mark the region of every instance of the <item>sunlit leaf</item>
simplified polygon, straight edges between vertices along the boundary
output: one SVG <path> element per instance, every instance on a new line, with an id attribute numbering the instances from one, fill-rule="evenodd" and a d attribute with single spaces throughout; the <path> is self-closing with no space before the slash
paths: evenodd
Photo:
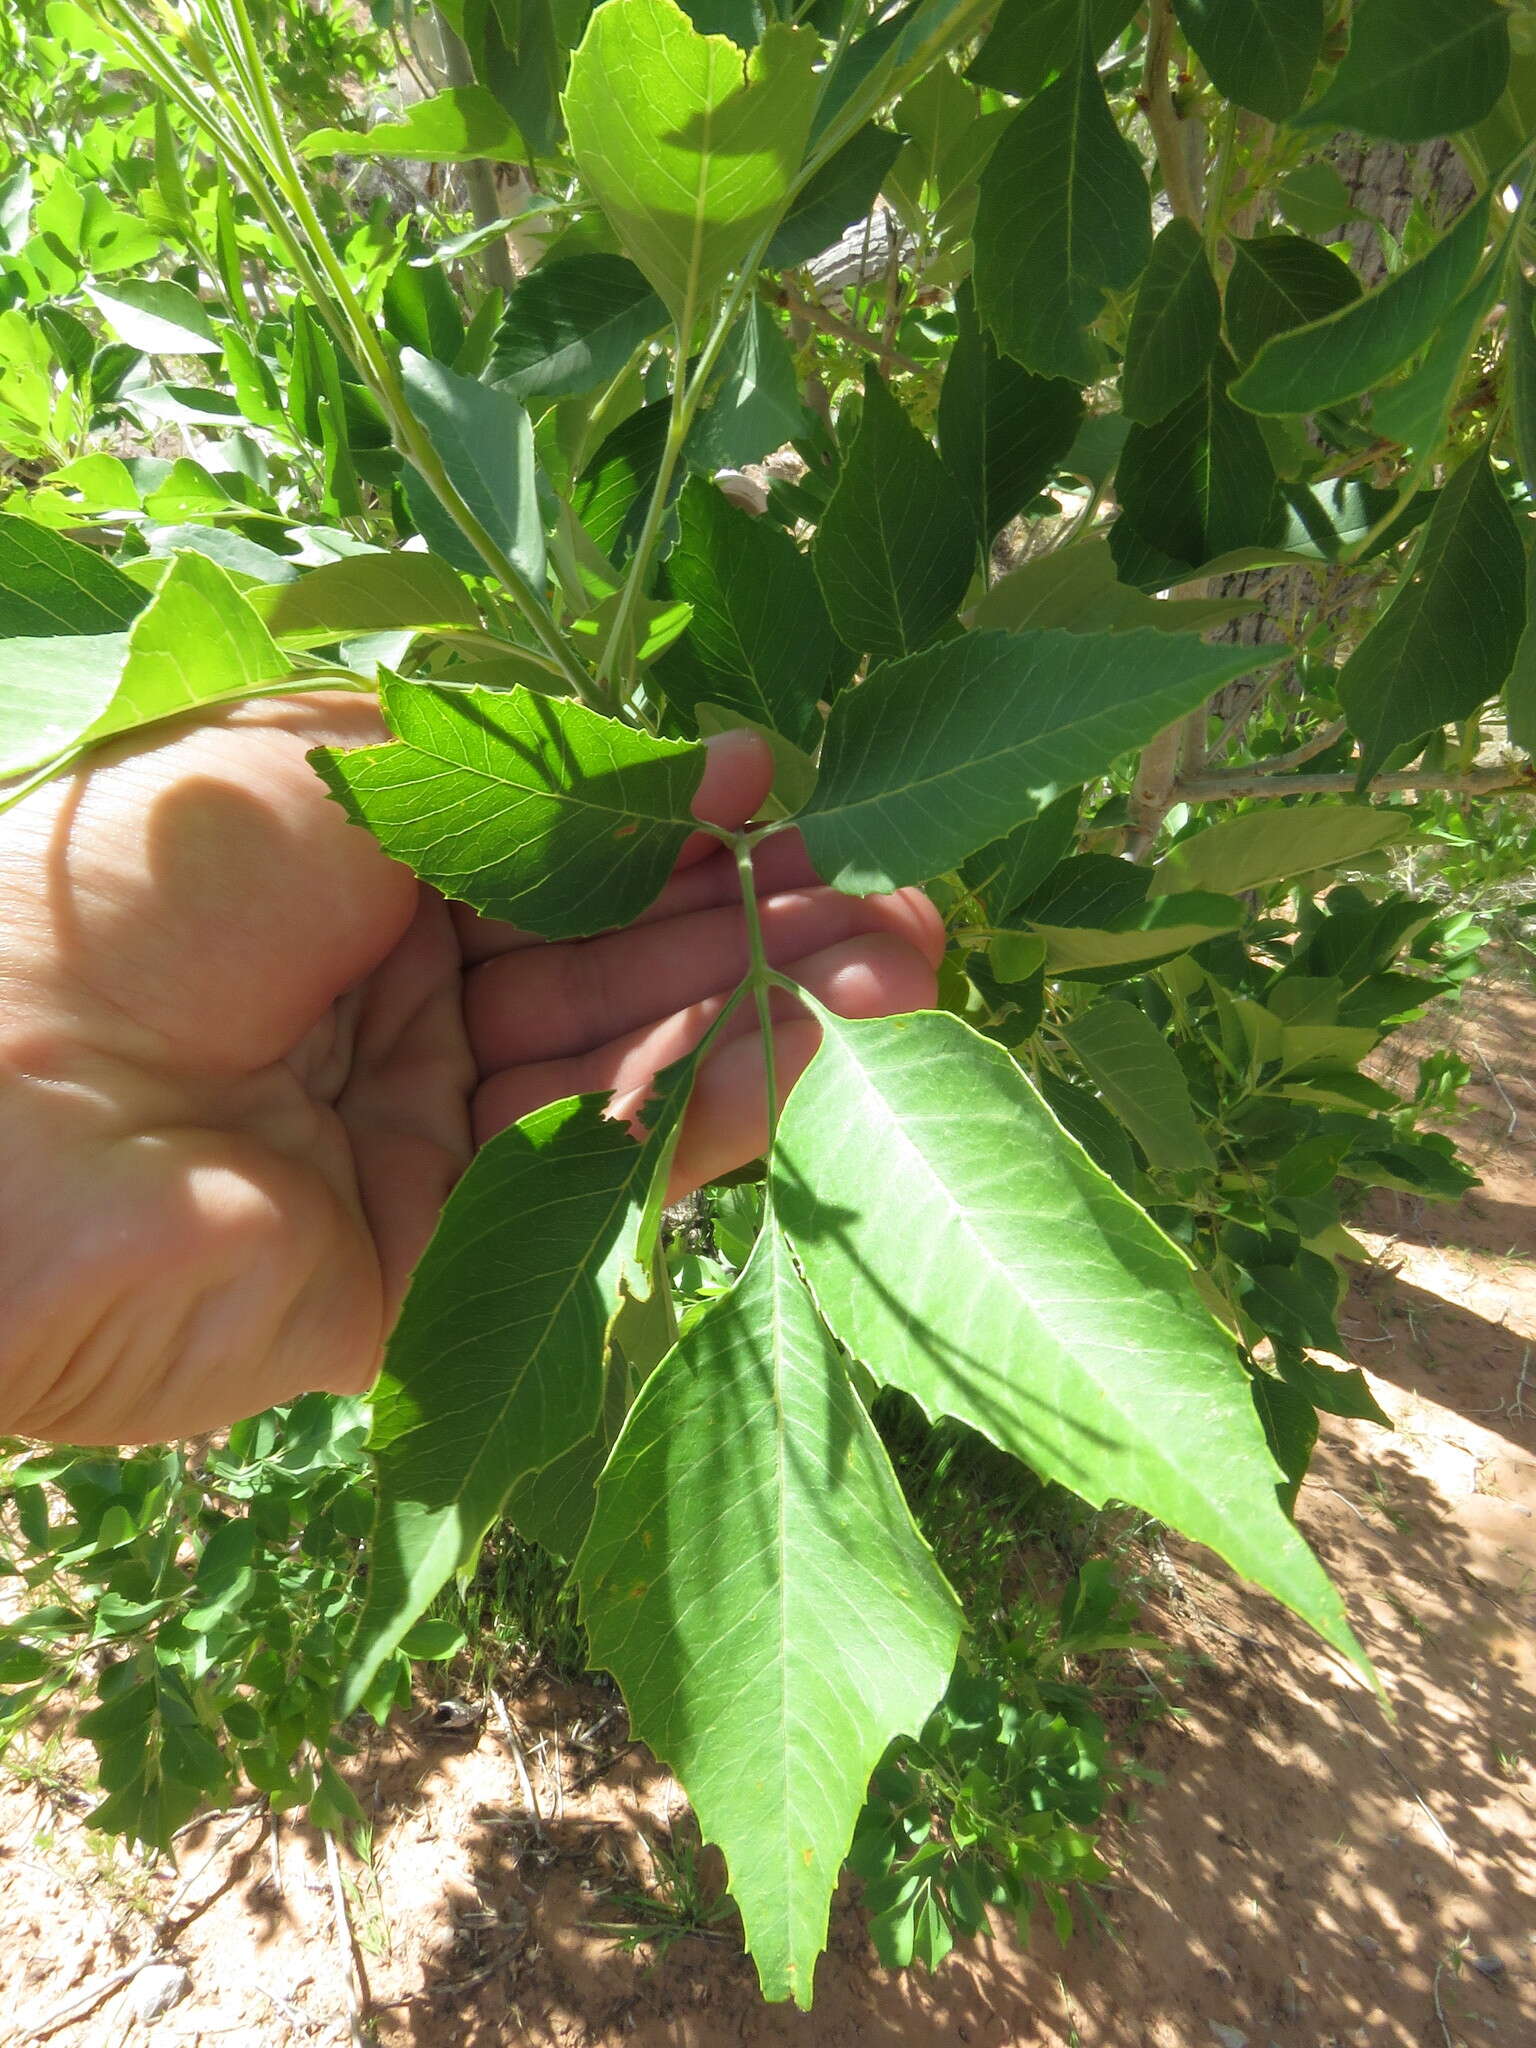
<path id="1" fill-rule="evenodd" d="M 722 1848 L 764 1994 L 808 2006 L 832 1896 L 873 1769 L 894 1734 L 919 1729 L 947 1683 L 959 1637 L 959 1610 L 912 1520 L 884 1451 L 776 1229 L 767 1227 L 733 1293 L 711 1307 L 644 1387 L 600 1482 L 594 1520 L 576 1567 L 594 1660 L 619 1677 L 635 1731 L 680 1778 L 706 1837 Z"/>
<path id="2" fill-rule="evenodd" d="M 384 677 L 380 700 L 396 742 L 344 752 L 320 748 L 310 758 L 355 821 L 367 826 L 390 853 L 436 887 L 486 913 L 548 936 L 582 936 L 629 922 L 657 896 L 694 821 L 690 810 L 705 758 L 699 745 L 654 739 L 576 704 L 519 688 L 506 692 L 441 688 Z"/>
<path id="3" fill-rule="evenodd" d="M 823 1043 L 784 1110 L 774 1180 L 783 1223 L 831 1329 L 882 1383 L 903 1387 L 931 1415 L 953 1415 L 1096 1505 L 1113 1497 L 1132 1503 L 1210 1547 L 1297 1612 L 1357 1665 L 1365 1662 L 1333 1587 L 1275 1499 L 1275 1474 L 1232 1346 L 1200 1302 L 1184 1257 L 1060 1129 L 1012 1058 L 952 1017 L 937 1012 L 852 1024 L 822 1012 Z"/>

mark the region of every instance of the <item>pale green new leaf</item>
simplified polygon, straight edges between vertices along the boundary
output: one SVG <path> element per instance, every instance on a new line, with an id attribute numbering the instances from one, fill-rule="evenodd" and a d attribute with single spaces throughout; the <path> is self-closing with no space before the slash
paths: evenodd
<path id="1" fill-rule="evenodd" d="M 1408 143 L 1421 142 L 1473 126 L 1491 111 L 1505 88 L 1510 63 L 1509 10 L 1497 0 L 1357 0 L 1351 12 L 1349 49 L 1325 94 L 1305 112 L 1304 121 Z"/>
<path id="2" fill-rule="evenodd" d="M 830 711 L 816 792 L 798 820 L 811 859 L 823 877 L 853 894 L 881 891 L 935 877 L 1035 815 L 1062 790 L 1104 772 L 1118 756 L 1144 743 L 1227 681 L 1273 658 L 1253 649 L 1209 646 L 1191 636 L 1138 631 L 1090 634 L 1056 630 L 972 633 L 878 670 L 866 683 L 839 696 Z"/>
<path id="3" fill-rule="evenodd" d="M 1112 998 L 1100 1001 L 1060 1033 L 1101 1094 L 1137 1140 L 1152 1168 L 1170 1171 L 1205 1171 L 1214 1168 L 1213 1154 L 1195 1116 L 1184 1071 L 1167 1039 L 1138 1007 L 1124 999 Z"/>
<path id="4" fill-rule="evenodd" d="M 748 57 L 725 36 L 702 36 L 673 0 L 609 0 L 595 11 L 572 61 L 562 105 L 577 166 L 621 242 L 677 318 L 689 324 L 782 213 L 801 163 L 817 97 L 818 38 L 809 30 L 774 24 Z"/>
<path id="5" fill-rule="evenodd" d="M 1195 890 L 1241 892 L 1320 870 L 1340 868 L 1412 836 L 1413 820 L 1400 811 L 1328 804 L 1305 807 L 1263 807 L 1213 824 L 1174 845 L 1153 868 L 1149 894 L 1154 897 Z"/>
<path id="6" fill-rule="evenodd" d="M 1486 194 L 1471 205 L 1453 228 L 1425 255 L 1377 289 L 1313 323 L 1273 337 L 1230 388 L 1231 399 L 1255 412 L 1305 414 L 1353 399 L 1395 372 L 1433 338 L 1448 312 L 1468 286 L 1482 258 L 1490 205 Z"/>
<path id="7" fill-rule="evenodd" d="M 260 587 L 247 593 L 247 601 L 277 639 L 312 645 L 361 634 L 441 626 L 477 627 L 480 617 L 460 575 L 447 563 L 430 554 L 396 551 L 355 555 L 320 566 L 290 580 Z"/>
<path id="8" fill-rule="evenodd" d="M 771 1222 L 732 1293 L 709 1309 L 644 1387 L 599 1483 L 597 1510 L 576 1567 L 593 1658 L 619 1679 L 634 1732 L 678 1775 L 707 1838 L 720 1846 L 765 1996 L 809 2005 L 830 1902 L 873 1769 L 894 1735 L 919 1729 L 946 1686 L 959 1640 L 960 1611 L 906 1507 L 885 1452 Z"/>
<path id="9" fill-rule="evenodd" d="M 508 115 L 488 86 L 475 84 L 450 87 L 409 107 L 400 120 L 380 123 L 366 132 L 324 127 L 311 132 L 299 145 L 300 154 L 313 160 L 343 155 L 359 159 L 401 159 L 440 164 L 473 161 L 527 163 L 529 153 Z"/>
<path id="10" fill-rule="evenodd" d="M 440 688 L 385 676 L 380 690 L 384 714 L 397 742 L 349 751 L 318 749 L 309 757 L 356 823 L 366 825 L 390 853 L 435 887 L 485 913 L 549 937 L 585 936 L 632 921 L 658 895 L 694 822 L 689 808 L 705 763 L 701 746 L 652 738 L 575 703 L 518 688 L 505 692 Z"/>
<path id="11" fill-rule="evenodd" d="M 1428 521 L 1412 574 L 1345 664 L 1338 680 L 1338 698 L 1361 745 L 1361 781 L 1376 773 L 1391 753 L 1450 721 L 1467 717 L 1502 686 L 1513 664 L 1525 617 L 1525 557 L 1517 525 L 1484 450 L 1465 461 L 1443 488 Z"/>
<path id="12" fill-rule="evenodd" d="M 951 1414 L 1094 1504 L 1123 1499 L 1205 1544 L 1283 1601 L 1361 1668 L 1368 1668 L 1336 1593 L 1276 1499 L 1277 1472 L 1231 1345 L 1198 1299 L 1185 1257 L 1060 1128 L 1009 1054 L 940 1012 L 851 1024 L 822 1011 L 823 1043 L 785 1108 L 776 1149 L 774 1182 L 779 1214 L 833 1333 L 884 1383 L 903 1387 L 930 1415 Z"/>
<path id="13" fill-rule="evenodd" d="M 1045 942 L 1047 970 L 1053 974 L 1097 976 L 1103 971 L 1168 960 L 1224 932 L 1238 930 L 1244 919 L 1243 906 L 1231 896 L 1193 891 L 1150 900 L 1108 925 L 1050 923 L 1049 919 L 1029 920 L 1030 928 Z"/>
<path id="14" fill-rule="evenodd" d="M 469 1563 L 518 1478 L 546 1467 L 592 1434 L 600 1413 L 606 1328 L 618 1305 L 621 1273 L 632 1253 L 638 1216 L 661 1157 L 661 1131 L 643 1146 L 604 1114 L 600 1098 L 570 1098 L 537 1110 L 484 1145 L 449 1197 L 432 1240 L 415 1269 L 374 1396 L 373 1447 L 380 1489 L 365 1604 L 354 1638 L 345 1695 L 352 1704 L 362 1697 L 374 1672 L 454 1571 Z"/>
<path id="15" fill-rule="evenodd" d="M 1109 291 L 1126 289 L 1142 271 L 1151 248 L 1149 193 L 1139 159 L 1118 130 L 1093 64 L 1082 56 L 1014 117 L 983 171 L 974 232 L 976 307 L 1003 352 L 1039 374 L 1087 385 L 1103 373 L 1104 353 L 1088 333 Z"/>
<path id="16" fill-rule="evenodd" d="M 1156 599 L 1133 586 L 1119 581 L 1107 541 L 1091 538 L 1028 560 L 996 580 L 968 616 L 974 628 L 1010 630 L 1058 628 L 1076 633 L 1099 633 L 1147 627 L 1163 632 L 1196 632 L 1243 616 L 1258 608 L 1252 599 Z"/>

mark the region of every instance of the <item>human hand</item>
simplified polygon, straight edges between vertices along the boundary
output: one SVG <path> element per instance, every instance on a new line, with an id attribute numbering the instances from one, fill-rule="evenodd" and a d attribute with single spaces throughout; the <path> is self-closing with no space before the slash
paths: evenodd
<path id="1" fill-rule="evenodd" d="M 314 1387 L 357 1392 L 370 1384 L 412 1268 L 474 1146 L 540 1104 L 575 1092 L 614 1091 L 614 1115 L 632 1116 L 657 1070 L 695 1045 L 746 968 L 745 930 L 733 857 L 706 833 L 688 842 L 663 897 L 630 930 L 572 944 L 540 942 L 442 901 L 345 819 L 303 757 L 312 745 L 356 745 L 382 736 L 372 704 L 330 695 L 265 701 L 101 752 L 81 774 L 46 785 L 0 819 L 0 1431 L 90 1443 L 171 1439 L 223 1424 Z M 843 1015 L 878 1015 L 929 1004 L 943 940 L 938 916 L 918 892 L 855 900 L 820 885 L 792 832 L 767 840 L 756 863 L 769 958 Z M 668 1190 L 673 1199 L 758 1154 L 766 1139 L 763 1061 L 754 1014 L 739 1007 L 700 1071 Z M 701 818 L 734 828 L 765 798 L 772 768 L 762 743 L 740 734 L 715 743 L 696 807 Z M 814 1051 L 818 1028 L 789 996 L 774 995 L 776 1074 L 786 1090 Z"/>

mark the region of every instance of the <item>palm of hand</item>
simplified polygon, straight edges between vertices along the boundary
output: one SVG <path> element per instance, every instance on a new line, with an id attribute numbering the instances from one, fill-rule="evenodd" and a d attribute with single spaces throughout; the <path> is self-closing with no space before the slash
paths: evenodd
<path id="1" fill-rule="evenodd" d="M 205 1429 L 314 1387 L 356 1391 L 370 1382 L 409 1272 L 474 1145 L 539 1104 L 574 1092 L 613 1090 L 615 1114 L 632 1113 L 656 1069 L 695 1044 L 746 966 L 735 864 L 704 835 L 689 845 L 662 900 L 631 930 L 582 944 L 544 945 L 442 902 L 346 822 L 303 760 L 309 746 L 377 738 L 377 714 L 363 701 L 317 697 L 256 705 L 137 750 L 123 747 L 72 783 L 49 785 L 1 822 L 0 1039 L 1 1293 L 9 1320 L 0 1361 L 0 1428 L 77 1440 L 157 1439 Z M 852 900 L 817 885 L 791 835 L 761 852 L 758 881 L 770 957 L 840 1011 L 870 1015 L 928 1003 L 942 932 L 921 896 Z M 738 1011 L 702 1071 L 679 1149 L 673 1195 L 751 1158 L 763 1144 L 762 1054 L 749 1014 Z M 769 767 L 760 747 L 717 748 L 699 799 L 700 816 L 734 827 L 763 800 Z M 815 1027 L 787 1001 L 777 1012 L 776 1063 L 786 1086 L 814 1049 Z"/>

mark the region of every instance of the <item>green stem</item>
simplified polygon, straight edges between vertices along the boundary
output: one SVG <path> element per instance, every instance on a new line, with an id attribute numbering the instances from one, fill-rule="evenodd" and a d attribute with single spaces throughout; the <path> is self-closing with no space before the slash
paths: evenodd
<path id="1" fill-rule="evenodd" d="M 156 83 L 197 121 L 245 183 L 322 317 L 383 408 L 396 450 L 415 467 L 465 538 L 507 590 L 558 673 L 591 708 L 608 708 L 556 625 L 543 594 L 493 538 L 452 483 L 441 460 L 414 418 L 394 363 L 358 301 L 314 207 L 270 88 L 243 0 L 214 0 L 211 8 L 229 64 L 254 101 L 254 120 L 213 72 L 204 74 L 221 107 L 223 121 L 187 86 L 122 0 L 103 0 L 117 20 L 116 31 Z"/>
<path id="2" fill-rule="evenodd" d="M 779 1108 L 771 1006 L 771 987 L 782 980 L 769 965 L 764 942 L 753 864 L 753 841 L 750 833 L 735 834 L 734 849 L 741 889 L 751 963 L 747 979 L 755 1000 L 763 1048 L 767 1118 L 768 1148 L 772 1146 L 777 1127 Z"/>

